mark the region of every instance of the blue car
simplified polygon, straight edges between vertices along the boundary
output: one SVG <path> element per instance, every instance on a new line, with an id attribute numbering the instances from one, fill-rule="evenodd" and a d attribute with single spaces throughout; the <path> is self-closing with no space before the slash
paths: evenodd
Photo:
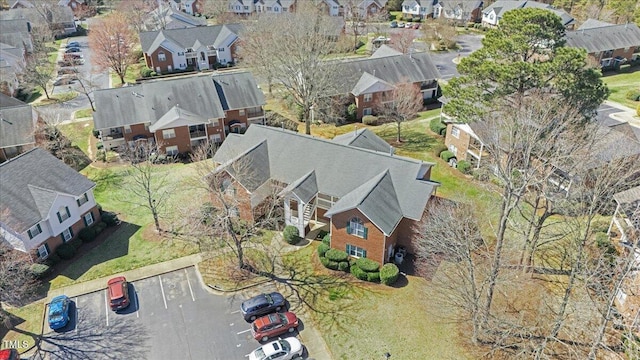
<path id="1" fill-rule="evenodd" d="M 50 302 L 49 307 L 48 316 L 48 320 L 50 328 L 54 330 L 59 329 L 64 327 L 68 324 L 69 320 L 69 316 L 70 300 L 66 295 L 61 295 L 56 297 Z"/>

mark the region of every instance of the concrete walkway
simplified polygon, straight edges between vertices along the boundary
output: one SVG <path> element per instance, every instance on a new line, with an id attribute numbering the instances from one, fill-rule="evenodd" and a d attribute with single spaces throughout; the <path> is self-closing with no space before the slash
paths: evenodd
<path id="1" fill-rule="evenodd" d="M 605 104 L 616 108 L 621 110 L 622 112 L 610 114 L 611 118 L 622 122 L 626 122 L 636 127 L 640 127 L 640 118 L 636 114 L 636 110 L 619 103 L 607 100 L 604 101 Z"/>

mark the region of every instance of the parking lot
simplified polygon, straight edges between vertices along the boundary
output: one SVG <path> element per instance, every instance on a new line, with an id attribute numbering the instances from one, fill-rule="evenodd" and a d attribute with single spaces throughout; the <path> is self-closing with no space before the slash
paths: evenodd
<path id="1" fill-rule="evenodd" d="M 194 266 L 161 275 L 133 282 L 130 286 L 131 305 L 118 314 L 109 309 L 106 289 L 72 298 L 71 319 L 66 327 L 57 332 L 51 331 L 46 325 L 44 347 L 49 353 L 51 359 L 193 359 L 243 359 L 260 344 L 252 338 L 249 323 L 245 322 L 240 312 L 240 303 L 245 299 L 260 292 L 274 291 L 272 286 L 267 285 L 232 296 L 221 296 L 212 294 L 202 287 Z"/>

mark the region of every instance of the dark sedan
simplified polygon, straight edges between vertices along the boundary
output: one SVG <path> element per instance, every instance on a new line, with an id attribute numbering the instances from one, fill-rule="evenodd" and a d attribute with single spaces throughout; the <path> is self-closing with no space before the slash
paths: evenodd
<path id="1" fill-rule="evenodd" d="M 248 321 L 252 321 L 261 316 L 279 311 L 284 308 L 285 308 L 286 302 L 285 298 L 278 292 L 274 292 L 269 294 L 261 294 L 245 301 L 241 305 L 241 310 L 245 320 Z"/>

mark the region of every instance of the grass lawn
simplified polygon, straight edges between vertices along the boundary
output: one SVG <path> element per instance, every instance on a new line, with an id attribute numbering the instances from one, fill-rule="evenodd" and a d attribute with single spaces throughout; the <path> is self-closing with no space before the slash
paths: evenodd
<path id="1" fill-rule="evenodd" d="M 356 353 L 358 359 L 384 359 L 384 353 L 389 352 L 393 358 L 404 359 L 470 359 L 458 337 L 457 325 L 444 320 L 447 310 L 439 307 L 437 303 L 429 300 L 429 293 L 435 291 L 425 279 L 412 276 L 399 279 L 397 288 L 357 281 L 350 275 L 346 275 L 342 284 L 319 287 L 320 297 L 306 296 L 307 301 L 311 300 L 316 311 L 307 310 L 323 335 L 334 359 L 353 359 Z M 318 264 L 316 252 L 316 243 L 286 256 L 285 262 L 292 264 L 308 282 L 325 277 L 335 277 L 338 272 L 330 272 Z"/>
<path id="2" fill-rule="evenodd" d="M 38 301 L 25 306 L 21 308 L 6 307 L 5 309 L 9 313 L 16 319 L 20 319 L 18 324 L 14 321 L 15 327 L 18 331 L 9 331 L 6 335 L 2 333 L 2 341 L 19 341 L 21 345 L 19 351 L 24 351 L 35 345 L 35 341 L 34 336 L 41 335 L 45 305 L 43 301 Z M 6 348 L 4 343 L 0 348 Z"/>
<path id="3" fill-rule="evenodd" d="M 626 98 L 627 92 L 634 89 L 640 91 L 640 68 L 636 66 L 636 71 L 629 73 L 623 73 L 601 77 L 602 79 L 610 89 L 611 93 L 608 100 L 614 101 L 635 109 L 640 102 L 633 101 Z"/>
<path id="4" fill-rule="evenodd" d="M 93 116 L 93 112 L 91 108 L 89 108 L 85 109 L 77 110 L 74 115 L 76 119 L 82 118 L 91 117 Z"/>
<path id="5" fill-rule="evenodd" d="M 130 83 L 135 83 L 136 79 L 140 77 L 140 70 L 146 65 L 143 61 L 132 65 L 128 68 L 124 78 L 125 82 Z M 118 87 L 122 85 L 119 77 L 114 71 L 110 71 L 111 78 L 113 87 Z"/>
<path id="6" fill-rule="evenodd" d="M 82 122 L 78 122 L 60 125 L 58 127 L 62 133 L 66 135 L 72 143 L 72 145 L 78 146 L 84 153 L 88 155 L 89 136 L 92 136 L 93 122 L 91 121 L 84 121 Z"/>

